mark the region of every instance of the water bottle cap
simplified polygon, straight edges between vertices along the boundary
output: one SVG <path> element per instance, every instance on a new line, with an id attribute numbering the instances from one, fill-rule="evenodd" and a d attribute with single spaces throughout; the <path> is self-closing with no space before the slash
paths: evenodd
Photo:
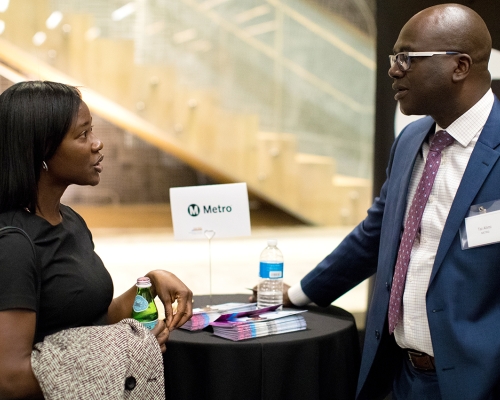
<path id="1" fill-rule="evenodd" d="M 269 247 L 270 246 L 271 246 L 275 247 L 277 244 L 277 240 L 275 239 L 268 239 L 267 243 Z"/>
<path id="2" fill-rule="evenodd" d="M 137 279 L 136 287 L 150 287 L 151 285 L 150 278 L 146 277 L 141 277 Z"/>

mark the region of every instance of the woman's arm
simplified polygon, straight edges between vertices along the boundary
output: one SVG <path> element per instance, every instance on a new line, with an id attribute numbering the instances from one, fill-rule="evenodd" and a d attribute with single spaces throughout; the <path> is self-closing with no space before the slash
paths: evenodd
<path id="1" fill-rule="evenodd" d="M 31 354 L 32 350 L 36 324 L 36 314 L 34 311 L 22 309 L 17 309 L 13 310 L 0 311 L 0 399 L 43 399 L 42 393 L 31 367 Z"/>
<path id="2" fill-rule="evenodd" d="M 132 308 L 134 301 L 136 293 L 136 286 L 134 285 L 129 289 L 121 295 L 113 299 L 108 309 L 108 315 L 107 320 L 108 324 L 113 324 L 118 322 L 126 318 L 131 318 Z"/>

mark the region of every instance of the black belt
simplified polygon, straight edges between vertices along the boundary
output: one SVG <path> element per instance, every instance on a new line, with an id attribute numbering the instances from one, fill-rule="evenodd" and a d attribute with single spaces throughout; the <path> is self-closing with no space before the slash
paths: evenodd
<path id="1" fill-rule="evenodd" d="M 407 353 L 410 362 L 415 369 L 426 371 L 435 371 L 435 366 L 434 357 L 424 353 L 414 350 L 408 349 L 404 349 L 405 353 Z"/>

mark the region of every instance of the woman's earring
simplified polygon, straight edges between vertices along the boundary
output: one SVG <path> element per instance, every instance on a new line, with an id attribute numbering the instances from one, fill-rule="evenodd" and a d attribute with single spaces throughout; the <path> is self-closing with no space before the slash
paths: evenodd
<path id="1" fill-rule="evenodd" d="M 44 171 L 48 171 L 48 167 L 45 161 L 42 162 L 42 167 Z"/>

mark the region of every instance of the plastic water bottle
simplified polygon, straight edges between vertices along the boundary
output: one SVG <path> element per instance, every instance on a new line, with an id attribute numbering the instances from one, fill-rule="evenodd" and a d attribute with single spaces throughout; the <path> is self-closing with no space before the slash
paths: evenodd
<path id="1" fill-rule="evenodd" d="M 136 284 L 137 289 L 136 296 L 133 304 L 132 317 L 142 323 L 147 328 L 150 330 L 154 328 L 158 322 L 158 312 L 150 289 L 151 285 L 150 279 L 147 277 L 139 277 Z"/>
<path id="2" fill-rule="evenodd" d="M 271 239 L 267 241 L 267 246 L 262 252 L 260 258 L 260 268 L 257 298 L 257 308 L 262 308 L 280 304 L 283 302 L 283 256 L 281 252 L 277 247 L 277 239 Z"/>

